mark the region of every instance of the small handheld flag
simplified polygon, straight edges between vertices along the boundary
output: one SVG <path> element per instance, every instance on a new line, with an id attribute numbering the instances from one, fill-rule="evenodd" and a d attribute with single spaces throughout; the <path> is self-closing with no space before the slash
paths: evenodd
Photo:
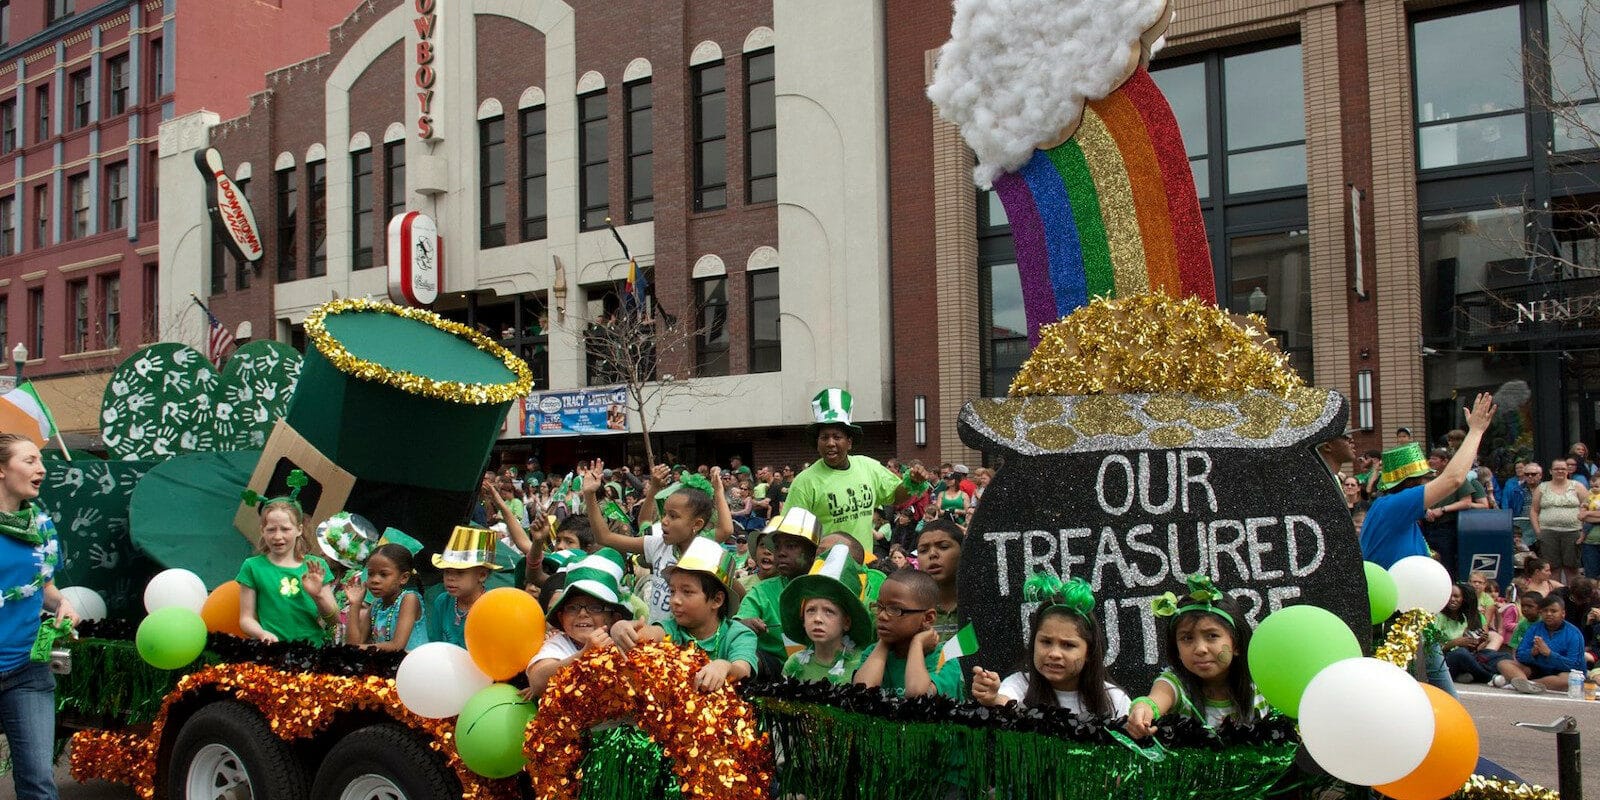
<path id="1" fill-rule="evenodd" d="M 958 631 L 955 636 L 948 640 L 940 652 L 940 656 L 936 670 L 941 669 L 947 661 L 970 655 L 978 651 L 979 645 L 974 626 L 970 623 Z"/>

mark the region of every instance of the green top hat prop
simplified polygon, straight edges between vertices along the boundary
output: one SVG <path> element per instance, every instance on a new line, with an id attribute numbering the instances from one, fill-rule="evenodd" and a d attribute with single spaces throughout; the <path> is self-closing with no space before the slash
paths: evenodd
<path id="1" fill-rule="evenodd" d="M 814 440 L 822 428 L 830 425 L 845 428 L 854 439 L 859 440 L 863 435 L 863 429 L 852 422 L 853 398 L 848 391 L 838 388 L 829 388 L 821 391 L 812 399 L 814 421 L 807 429 L 807 437 Z"/>
<path id="2" fill-rule="evenodd" d="M 576 593 L 580 593 L 614 606 L 614 611 L 625 619 L 633 619 L 633 612 L 625 603 L 626 596 L 619 583 L 624 573 L 624 563 L 620 553 L 610 548 L 602 548 L 567 568 L 564 588 L 550 609 L 550 616 L 558 615 L 565 601 Z"/>
<path id="3" fill-rule="evenodd" d="M 1379 486 L 1379 491 L 1385 491 L 1412 477 L 1426 476 L 1432 472 L 1419 444 L 1412 442 L 1382 452 Z"/>
<path id="4" fill-rule="evenodd" d="M 472 491 L 511 402 L 530 391 L 532 377 L 525 363 L 486 336 L 427 311 L 350 298 L 325 304 L 306 317 L 305 328 L 310 341 L 296 395 L 288 411 L 288 423 L 320 452 L 361 480 L 451 491 Z"/>
<path id="5" fill-rule="evenodd" d="M 793 579 L 783 590 L 779 603 L 780 617 L 783 629 L 791 639 L 805 640 L 802 608 L 805 600 L 813 598 L 826 599 L 838 604 L 851 623 L 847 636 L 859 648 L 876 640 L 875 622 L 864 604 L 868 578 L 863 568 L 852 559 L 847 545 L 836 545 L 813 563 L 810 573 Z"/>

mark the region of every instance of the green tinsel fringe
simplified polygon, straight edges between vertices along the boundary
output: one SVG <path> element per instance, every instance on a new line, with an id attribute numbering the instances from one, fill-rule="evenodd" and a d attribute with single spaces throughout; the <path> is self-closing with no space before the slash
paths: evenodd
<path id="1" fill-rule="evenodd" d="M 882 800 L 939 800 L 951 796 L 988 796 L 1002 800 L 1051 797 L 1060 800 L 1134 800 L 1142 797 L 1169 800 L 1257 800 L 1266 796 L 1294 762 L 1295 746 L 1236 746 L 1220 750 L 1189 748 L 1169 750 L 1161 761 L 1152 761 L 1121 745 L 1086 744 L 1038 734 L 983 729 L 945 723 L 892 722 L 827 706 L 758 699 L 762 723 L 772 736 L 777 755 L 777 784 L 788 794 L 817 798 L 859 796 Z"/>
<path id="2" fill-rule="evenodd" d="M 592 733 L 580 767 L 582 778 L 580 800 L 656 800 L 660 798 L 675 800 L 681 797 L 681 791 L 670 762 L 664 754 L 661 747 L 635 726 L 625 724 Z"/>
<path id="3" fill-rule="evenodd" d="M 154 721 L 165 697 L 188 670 L 168 671 L 149 666 L 139 655 L 133 642 L 116 640 L 84 639 L 71 643 L 72 668 L 69 673 L 57 676 L 57 713 L 95 721 L 117 721 L 124 725 L 140 725 Z M 207 656 L 203 656 L 193 667 L 200 668 Z"/>

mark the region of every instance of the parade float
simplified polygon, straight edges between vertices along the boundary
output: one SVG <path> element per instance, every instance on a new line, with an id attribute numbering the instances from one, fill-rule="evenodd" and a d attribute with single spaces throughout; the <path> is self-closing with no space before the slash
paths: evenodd
<path id="1" fill-rule="evenodd" d="M 1013 227 L 1033 353 L 1006 397 L 974 400 L 959 413 L 962 439 L 1002 466 L 971 523 L 961 562 L 961 612 L 983 639 L 962 665 L 1010 673 L 1025 652 L 1023 579 L 1035 571 L 1089 580 L 1102 606 L 1111 676 L 1137 694 L 1160 667 L 1153 600 L 1196 590 L 1187 579 L 1205 574 L 1239 601 L 1256 633 L 1248 659 L 1260 689 L 1283 715 L 1216 729 L 1170 718 L 1147 740 L 1130 739 L 1119 722 L 1056 709 L 994 708 L 849 686 L 754 681 L 702 695 L 689 682 L 706 656 L 666 644 L 589 652 L 554 677 L 535 708 L 512 683 L 537 648 L 545 625 L 537 603 L 518 589 L 491 590 L 467 615 L 467 648 L 432 642 L 408 654 L 252 641 L 238 636 L 238 590 L 228 582 L 259 534 L 239 490 L 281 495 L 298 471 L 310 530 L 342 511 L 409 532 L 435 553 L 468 514 L 474 489 L 508 404 L 530 389 L 526 366 L 495 342 L 428 312 L 359 300 L 334 301 L 308 316 L 305 355 L 271 344 L 248 345 L 219 373 L 189 348 L 161 344 L 135 354 L 111 379 L 102 413 L 113 461 L 54 463 L 43 496 L 68 540 L 58 584 L 111 612 L 68 645 L 58 696 L 75 778 L 125 782 L 142 798 L 812 798 L 1253 798 L 1373 787 L 1398 800 L 1554 798 L 1549 790 L 1476 774 L 1477 732 L 1459 702 L 1419 686 L 1407 672 L 1439 600 L 1438 570 L 1405 561 L 1389 573 L 1362 564 L 1349 517 L 1314 445 L 1344 431 L 1346 399 L 1300 382 L 1260 321 L 1217 310 L 1208 245 L 1175 118 L 1144 67 L 1172 16 L 1165 0 L 1080 3 L 960 0 L 930 95 L 978 153 L 977 183 L 995 187 Z"/>

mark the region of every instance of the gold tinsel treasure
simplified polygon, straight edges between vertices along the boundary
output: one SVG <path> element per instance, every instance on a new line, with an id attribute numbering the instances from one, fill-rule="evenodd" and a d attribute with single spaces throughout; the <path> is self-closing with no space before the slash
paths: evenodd
<path id="1" fill-rule="evenodd" d="M 1265 390 L 1285 396 L 1305 386 L 1266 332 L 1266 322 L 1258 316 L 1237 317 L 1195 298 L 1175 299 L 1159 292 L 1113 299 L 1099 298 L 1039 330 L 1041 339 L 1009 388 L 1011 397 L 1149 393 L 1186 394 L 1211 400 L 1232 397 L 1249 390 Z"/>

